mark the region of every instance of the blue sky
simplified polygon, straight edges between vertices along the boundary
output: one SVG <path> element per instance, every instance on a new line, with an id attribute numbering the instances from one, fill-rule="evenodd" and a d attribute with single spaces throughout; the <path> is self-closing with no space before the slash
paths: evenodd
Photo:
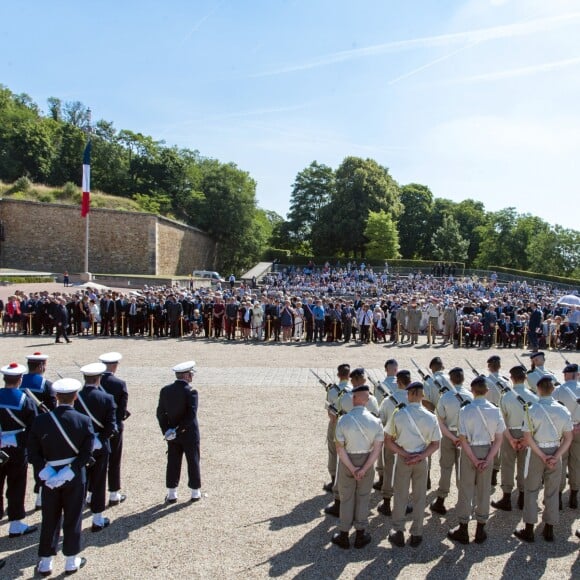
<path id="1" fill-rule="evenodd" d="M 386 167 L 400 184 L 416 182 L 428 185 L 436 196 L 459 201 L 468 197 L 482 201 L 488 211 L 511 207 L 578 230 L 577 207 L 580 176 L 580 3 L 574 0 L 196 0 L 127 0 L 88 2 L 30 0 L 0 3 L 0 82 L 15 92 L 27 92 L 44 109 L 49 96 L 81 101 L 93 109 L 93 118 L 113 121 L 116 128 L 135 130 L 223 161 L 233 161 L 256 179 L 259 206 L 286 215 L 295 175 L 315 160 L 336 168 L 347 155 L 373 158 Z"/>

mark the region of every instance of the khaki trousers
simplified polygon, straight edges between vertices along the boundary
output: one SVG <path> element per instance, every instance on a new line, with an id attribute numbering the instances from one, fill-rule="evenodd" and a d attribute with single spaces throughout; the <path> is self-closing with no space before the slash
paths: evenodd
<path id="1" fill-rule="evenodd" d="M 562 457 L 562 474 L 560 487 L 560 491 L 564 490 L 566 482 L 566 470 L 568 470 L 568 477 L 570 489 L 576 491 L 580 490 L 580 431 L 574 435 L 569 451 Z"/>
<path id="2" fill-rule="evenodd" d="M 517 470 L 516 481 L 518 492 L 524 492 L 524 470 L 526 453 L 526 449 L 522 450 L 516 452 L 511 446 L 505 437 L 502 442 L 501 451 L 502 456 L 501 463 L 501 488 L 504 493 L 511 493 L 514 488 L 514 476 L 517 462 Z M 522 437 L 522 431 L 519 429 L 510 429 L 510 432 L 513 437 L 519 439 Z"/>
<path id="3" fill-rule="evenodd" d="M 409 495 L 410 484 L 412 484 L 411 502 L 413 506 L 413 510 L 412 523 L 410 531 L 413 536 L 421 536 L 423 532 L 423 527 L 425 511 L 427 487 L 428 465 L 427 459 L 424 459 L 420 462 L 414 465 L 406 465 L 401 457 L 398 457 L 395 468 L 394 499 L 394 507 L 392 517 L 394 531 L 404 531 L 405 527 L 405 518 Z"/>
<path id="4" fill-rule="evenodd" d="M 544 497 L 544 507 L 542 519 L 543 522 L 551 525 L 557 525 L 559 521 L 559 488 L 562 470 L 562 463 L 560 459 L 555 469 L 549 470 L 536 454 L 529 450 L 530 456 L 527 474 L 525 481 L 525 489 L 523 519 L 524 523 L 529 524 L 535 524 L 538 520 L 538 498 L 539 492 L 542 488 L 542 481 L 543 479 Z M 557 448 L 541 449 L 547 455 L 552 455 L 556 452 Z"/>
<path id="5" fill-rule="evenodd" d="M 329 420 L 327 430 L 327 437 L 328 459 L 327 467 L 331 478 L 335 478 L 336 474 L 337 464 L 337 454 L 336 449 L 335 436 L 336 422 Z"/>
<path id="6" fill-rule="evenodd" d="M 478 471 L 466 454 L 462 452 L 460 462 L 460 468 L 458 498 L 456 509 L 459 522 L 466 525 L 470 520 L 473 511 L 475 511 L 475 517 L 478 523 L 486 523 L 489 517 L 490 507 L 490 502 L 491 482 L 493 465 L 491 465 L 483 472 Z M 491 447 L 487 446 L 472 446 L 471 448 L 477 459 L 485 459 Z"/>
<path id="7" fill-rule="evenodd" d="M 395 460 L 395 456 L 391 450 L 383 446 L 383 451 L 382 455 L 383 459 L 383 482 L 381 490 L 382 498 L 389 499 L 393 497 L 393 487 L 392 483 L 393 479 L 393 469 Z"/>
<path id="8" fill-rule="evenodd" d="M 339 461 L 338 474 L 338 487 L 340 498 L 340 519 L 339 530 L 347 533 L 354 524 L 355 530 L 363 530 L 367 528 L 368 524 L 369 502 L 374 476 L 374 469 L 369 469 L 362 480 L 357 481 L 343 463 Z M 354 454 L 348 456 L 355 467 L 362 467 L 370 454 Z"/>
<path id="9" fill-rule="evenodd" d="M 436 494 L 439 497 L 446 498 L 448 495 L 450 490 L 451 476 L 454 464 L 456 467 L 456 476 L 459 457 L 459 448 L 456 447 L 449 438 L 443 436 L 441 440 L 440 451 L 440 476 L 439 485 Z M 456 432 L 452 431 L 455 436 Z"/>

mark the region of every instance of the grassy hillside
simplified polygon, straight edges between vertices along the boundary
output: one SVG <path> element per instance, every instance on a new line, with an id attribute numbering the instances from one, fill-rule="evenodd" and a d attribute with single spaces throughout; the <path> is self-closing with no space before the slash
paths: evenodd
<path id="1" fill-rule="evenodd" d="M 49 187 L 39 184 L 34 184 L 26 178 L 20 178 L 11 185 L 0 181 L 0 197 L 10 199 L 35 201 L 47 203 L 57 203 L 80 206 L 81 200 L 81 189 L 73 183 L 66 183 L 62 188 Z M 126 211 L 146 211 L 134 200 L 105 194 L 94 190 L 91 194 L 91 207 L 112 209 Z"/>

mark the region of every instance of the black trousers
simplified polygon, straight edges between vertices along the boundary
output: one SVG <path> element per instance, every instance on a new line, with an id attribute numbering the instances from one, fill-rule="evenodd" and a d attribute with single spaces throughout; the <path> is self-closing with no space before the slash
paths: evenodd
<path id="1" fill-rule="evenodd" d="M 81 550 L 82 511 L 87 488 L 78 473 L 73 480 L 58 488 L 53 489 L 44 486 L 42 492 L 42 520 L 38 553 L 39 557 L 48 557 L 56 555 L 57 551 L 61 526 L 63 531 L 63 555 L 68 556 L 76 556 Z"/>
<path id="2" fill-rule="evenodd" d="M 0 466 L 0 519 L 4 514 L 4 488 L 6 483 L 6 497 L 8 506 L 7 511 L 8 519 L 11 521 L 24 519 L 25 515 L 25 499 L 27 479 L 27 471 L 28 463 L 25 449 L 21 447 L 8 447 L 3 449 L 9 456 L 8 460 Z"/>
<path id="3" fill-rule="evenodd" d="M 192 489 L 197 489 L 201 488 L 200 468 L 200 451 L 199 440 L 193 435 L 186 432 L 177 436 L 175 440 L 168 442 L 166 478 L 166 488 L 178 488 L 183 456 L 185 455 L 187 463 L 188 473 L 188 486 Z"/>
<path id="4" fill-rule="evenodd" d="M 105 510 L 106 502 L 106 493 L 107 471 L 109 456 L 109 451 L 105 446 L 100 450 L 96 451 L 92 454 L 96 462 L 87 470 L 88 480 L 88 491 L 92 493 L 91 498 L 90 506 L 92 513 L 101 513 Z"/>
<path id="5" fill-rule="evenodd" d="M 111 450 L 108 463 L 108 490 L 111 492 L 119 491 L 121 488 L 121 464 L 123 444 L 123 431 L 120 431 L 117 435 L 109 440 Z"/>

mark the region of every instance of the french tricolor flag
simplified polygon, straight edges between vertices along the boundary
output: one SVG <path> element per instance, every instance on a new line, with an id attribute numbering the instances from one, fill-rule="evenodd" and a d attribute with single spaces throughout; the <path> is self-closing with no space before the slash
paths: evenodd
<path id="1" fill-rule="evenodd" d="M 88 215 L 90 207 L 90 169 L 91 141 L 89 140 L 84 150 L 83 159 L 82 184 L 82 193 L 81 214 L 82 218 Z"/>

